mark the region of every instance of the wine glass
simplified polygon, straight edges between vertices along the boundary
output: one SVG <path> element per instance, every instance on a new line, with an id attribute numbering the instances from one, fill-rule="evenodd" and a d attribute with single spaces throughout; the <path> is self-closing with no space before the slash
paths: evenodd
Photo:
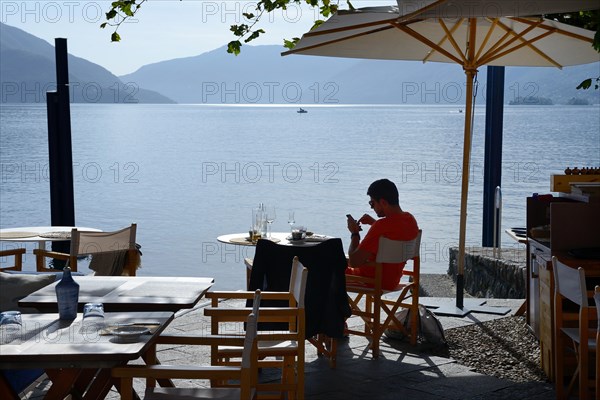
<path id="1" fill-rule="evenodd" d="M 288 216 L 288 223 L 290 226 L 290 230 L 292 226 L 294 223 L 295 225 L 295 218 L 294 211 L 289 211 Z"/>
<path id="2" fill-rule="evenodd" d="M 272 229 L 271 225 L 274 221 L 276 218 L 276 210 L 274 206 L 267 206 L 265 210 L 266 219 L 268 230 L 268 238 L 271 239 Z"/>

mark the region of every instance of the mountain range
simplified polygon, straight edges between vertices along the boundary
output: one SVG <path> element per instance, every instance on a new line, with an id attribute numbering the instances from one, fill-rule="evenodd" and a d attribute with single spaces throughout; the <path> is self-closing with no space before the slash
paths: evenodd
<path id="1" fill-rule="evenodd" d="M 0 103 L 45 103 L 45 92 L 56 89 L 55 55 L 55 47 L 43 40 L 22 30 L 0 23 L 0 78 L 1 82 L 0 97 Z M 71 101 L 78 103 L 86 102 L 93 103 L 173 103 L 174 101 L 163 95 L 154 91 L 123 83 L 119 78 L 104 68 L 87 60 L 69 54 L 68 59 L 71 94 Z"/>
<path id="2" fill-rule="evenodd" d="M 133 73 L 120 77 L 125 81 L 160 92 L 180 103 L 273 103 L 326 104 L 331 103 L 354 104 L 465 104 L 466 78 L 460 66 L 450 64 L 403 61 L 365 60 L 293 55 L 281 57 L 281 46 L 245 46 L 239 56 L 235 57 L 227 53 L 224 47 L 192 57 L 170 60 L 144 66 Z M 563 68 L 507 67 L 505 81 L 505 103 L 520 98 L 549 98 L 556 104 L 566 104 L 575 97 L 590 103 L 600 103 L 600 90 L 577 90 L 576 87 L 583 79 L 600 76 L 600 62 L 586 65 Z M 477 102 L 485 102 L 486 67 L 478 73 L 479 88 Z"/>
<path id="3" fill-rule="evenodd" d="M 113 102 L 231 104 L 455 104 L 459 107 L 465 103 L 465 75 L 460 67 L 452 64 L 334 58 L 296 55 L 281 57 L 282 46 L 245 46 L 237 57 L 227 53 L 224 46 L 202 54 L 145 65 L 133 73 L 118 77 L 102 67 L 75 56 L 69 55 L 70 81 L 73 88 L 73 102 Z M 2 83 L 1 102 L 36 102 L 36 87 L 45 87 L 54 81 L 54 48 L 45 41 L 16 28 L 0 24 L 0 76 Z M 505 103 L 525 98 L 534 105 L 537 99 L 556 104 L 570 104 L 600 103 L 600 90 L 577 90 L 576 87 L 583 79 L 600 76 L 600 62 L 561 69 L 550 68 L 506 67 Z M 482 68 L 478 75 L 477 103 L 485 102 L 486 68 Z"/>

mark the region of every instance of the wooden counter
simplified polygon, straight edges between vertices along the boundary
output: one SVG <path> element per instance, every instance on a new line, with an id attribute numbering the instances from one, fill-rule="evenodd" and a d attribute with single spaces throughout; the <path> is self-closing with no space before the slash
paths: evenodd
<path id="1" fill-rule="evenodd" d="M 600 247 L 600 203 L 583 203 L 555 197 L 541 199 L 527 198 L 527 228 L 529 233 L 532 227 L 549 226 L 551 236 L 543 241 L 529 237 L 527 244 L 528 257 L 527 262 L 528 285 L 527 298 L 528 309 L 527 322 L 540 341 L 542 367 L 550 380 L 554 381 L 554 280 L 552 268 L 552 257 L 556 256 L 563 263 L 574 268 L 582 267 L 586 272 L 590 288 L 600 280 L 600 259 L 586 259 L 573 257 L 568 251 L 574 249 Z"/>

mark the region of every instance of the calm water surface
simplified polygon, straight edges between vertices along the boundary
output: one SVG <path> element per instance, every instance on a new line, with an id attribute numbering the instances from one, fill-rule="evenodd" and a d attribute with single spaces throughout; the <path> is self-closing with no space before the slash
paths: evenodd
<path id="1" fill-rule="evenodd" d="M 342 237 L 347 247 L 346 213 L 357 217 L 369 211 L 366 189 L 373 180 L 386 176 L 398 183 L 402 207 L 414 214 L 423 230 L 422 268 L 424 273 L 446 273 L 449 247 L 458 243 L 459 207 L 464 115 L 454 106 L 367 106 L 309 107 L 309 114 L 297 114 L 293 107 L 234 107 L 193 105 L 72 105 L 72 132 L 77 224 L 111 231 L 137 221 L 139 242 L 143 249 L 143 265 L 139 275 L 213 276 L 221 289 L 242 289 L 244 280 L 243 257 L 252 256 L 252 249 L 220 244 L 215 238 L 222 234 L 248 231 L 252 210 L 260 201 L 278 207 L 274 231 L 288 230 L 287 212 L 294 209 L 297 222 L 316 232 Z M 525 225 L 525 197 L 534 192 L 549 193 L 550 175 L 561 173 L 567 167 L 600 166 L 600 107 L 532 106 L 505 106 L 503 164 L 503 228 Z M 50 225 L 46 106 L 30 105 L 3 105 L 0 109 L 0 159 L 2 179 L 0 194 L 0 227 Z M 485 108 L 476 108 L 470 190 L 467 244 L 476 246 L 481 243 L 483 164 Z M 502 247 L 519 247 L 504 234 Z M 28 253 L 25 269 L 33 269 L 34 257 Z M 3 249 L 14 245 L 4 242 Z"/>

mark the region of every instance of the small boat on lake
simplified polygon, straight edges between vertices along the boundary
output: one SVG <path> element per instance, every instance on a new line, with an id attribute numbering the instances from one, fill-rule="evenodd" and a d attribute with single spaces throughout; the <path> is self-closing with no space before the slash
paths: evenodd
<path id="1" fill-rule="evenodd" d="M 302 113 L 300 114 L 304 113 L 308 113 L 308 111 L 302 108 L 301 108 L 296 112 L 298 113 Z"/>

